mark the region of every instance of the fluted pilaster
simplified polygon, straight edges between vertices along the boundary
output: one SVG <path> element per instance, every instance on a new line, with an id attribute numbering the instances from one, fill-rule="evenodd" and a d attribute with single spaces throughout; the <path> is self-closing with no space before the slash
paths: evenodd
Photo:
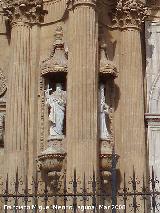
<path id="1" fill-rule="evenodd" d="M 97 164 L 97 92 L 98 94 L 97 85 L 98 79 L 97 75 L 96 62 L 97 33 L 97 23 L 95 11 L 95 6 L 94 2 L 86 1 L 82 2 L 75 1 L 74 8 L 73 10 L 71 9 L 69 14 L 70 26 L 69 63 L 69 69 L 67 86 L 67 156 L 67 174 L 69 178 L 73 173 L 74 169 L 76 169 L 79 176 L 83 176 L 85 171 L 87 177 L 93 174 L 93 168 L 97 169 L 96 168 Z"/>
<path id="2" fill-rule="evenodd" d="M 12 30 L 11 46 L 10 69 L 8 79 L 8 94 L 7 101 L 6 124 L 6 146 L 5 146 L 8 157 L 9 163 L 8 161 L 9 173 L 14 176 L 17 166 L 21 175 L 26 173 L 26 160 L 28 142 L 29 120 L 29 87 L 31 77 L 30 74 L 30 26 L 27 24 L 21 22 L 17 22 L 19 23 L 13 25 Z M 11 166 L 12 162 L 14 164 Z"/>
<path id="3" fill-rule="evenodd" d="M 24 0 L 20 1 L 19 0 L 13 1 L 14 0 L 10 0 L 3 2 L 3 9 L 5 14 L 10 22 L 12 28 L 11 33 L 11 46 L 10 65 L 8 81 L 8 90 L 6 120 L 6 136 L 5 149 L 8 156 L 8 171 L 11 178 L 15 177 L 15 174 L 17 167 L 19 171 L 19 176 L 25 177 L 28 173 L 31 178 L 34 165 L 33 158 L 35 148 L 36 136 L 35 132 L 36 125 L 34 125 L 37 105 L 37 100 L 38 76 L 36 72 L 37 62 L 37 43 L 35 39 L 34 35 L 37 35 L 38 29 L 35 28 L 35 24 L 39 23 L 44 13 L 41 0 L 32 0 L 28 2 Z"/>

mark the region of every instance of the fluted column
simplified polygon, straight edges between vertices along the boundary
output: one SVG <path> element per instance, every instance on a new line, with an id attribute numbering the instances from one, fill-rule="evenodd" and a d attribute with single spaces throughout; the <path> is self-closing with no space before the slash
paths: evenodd
<path id="1" fill-rule="evenodd" d="M 5 149 L 7 156 L 7 167 L 10 179 L 14 178 L 18 167 L 19 176 L 23 178 L 27 175 L 29 162 L 29 147 L 33 146 L 30 139 L 31 137 L 31 133 L 30 128 L 33 127 L 32 123 L 33 111 L 34 106 L 33 99 L 33 93 L 32 89 L 36 89 L 32 86 L 33 82 L 32 76 L 35 78 L 35 74 L 31 72 L 31 45 L 30 47 L 31 39 L 31 24 L 35 23 L 39 21 L 41 17 L 42 1 L 34 1 L 34 0 L 27 3 L 22 1 L 11 1 L 7 4 L 3 4 L 3 8 L 10 21 L 12 29 L 11 34 L 11 46 L 10 63 L 10 67 L 8 77 L 8 82 L 6 120 L 6 134 Z"/>
<path id="2" fill-rule="evenodd" d="M 120 38 L 120 52 L 119 79 L 120 99 L 118 105 L 118 110 L 120 114 L 120 123 L 117 123 L 120 133 L 118 138 L 115 134 L 117 152 L 120 156 L 119 163 L 120 171 L 123 178 L 123 172 L 126 172 L 127 176 L 132 176 L 133 168 L 134 167 L 139 178 L 142 178 L 143 173 L 145 173 L 146 169 L 146 161 L 145 156 L 146 152 L 145 141 L 144 113 L 143 73 L 142 58 L 142 52 L 140 32 L 142 22 L 146 14 L 146 9 L 143 2 L 138 1 L 134 1 L 122 0 L 117 3 L 117 7 L 115 11 L 115 16 L 113 20 L 115 21 L 115 25 L 121 29 Z"/>
<path id="3" fill-rule="evenodd" d="M 67 175 L 69 179 L 73 174 L 75 168 L 77 172 L 77 175 L 82 177 L 85 173 L 87 178 L 88 177 L 93 174 L 93 167 L 96 171 L 98 157 L 97 156 L 97 92 L 98 94 L 97 86 L 98 78 L 96 66 L 97 42 L 97 22 L 95 10 L 95 2 L 91 0 L 87 1 L 83 0 L 84 1 L 75 1 L 69 13 L 70 29 L 69 57 L 69 64 L 67 82 L 67 142 Z"/>

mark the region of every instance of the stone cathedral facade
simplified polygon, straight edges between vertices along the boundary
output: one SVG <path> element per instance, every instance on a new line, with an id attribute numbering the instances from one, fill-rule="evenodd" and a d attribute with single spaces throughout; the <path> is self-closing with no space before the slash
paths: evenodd
<path id="1" fill-rule="evenodd" d="M 48 0 L 0 0 L 0 166 L 1 176 L 6 177 L 7 172 L 11 183 L 14 178 L 17 170 L 23 180 L 27 174 L 30 182 L 38 169 L 39 178 L 49 177 L 54 185 L 55 173 L 60 180 L 66 175 L 68 182 L 73 175 L 75 168 L 80 179 L 84 174 L 89 180 L 94 168 L 97 176 L 107 179 L 109 175 L 108 164 L 114 146 L 116 154 L 119 179 L 123 183 L 122 173 L 127 172 L 128 177 L 132 172 L 133 166 L 138 176 L 146 174 L 153 165 L 156 173 L 160 178 L 160 158 L 159 154 L 160 146 L 160 60 L 160 1 L 130 0 Z"/>

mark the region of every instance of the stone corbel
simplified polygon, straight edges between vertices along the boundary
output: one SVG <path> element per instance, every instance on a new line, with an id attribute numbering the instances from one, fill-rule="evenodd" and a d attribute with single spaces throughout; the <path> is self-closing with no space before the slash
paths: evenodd
<path id="1" fill-rule="evenodd" d="M 53 189 L 60 189 L 60 185 L 59 184 L 64 174 L 64 166 L 66 154 L 62 147 L 58 146 L 60 145 L 55 146 L 55 145 L 49 147 L 38 156 L 37 164 L 40 171 L 41 171 L 42 177 L 44 177 L 45 181 L 47 179 L 48 182 Z"/>
<path id="2" fill-rule="evenodd" d="M 101 146 L 101 152 L 99 157 L 100 159 L 100 169 L 102 180 L 103 180 L 105 184 L 109 184 L 109 180 L 111 179 L 112 172 L 115 168 L 116 170 L 116 165 L 120 156 L 114 152 L 113 144 L 108 144 L 107 142 L 103 142 Z"/>
<path id="3" fill-rule="evenodd" d="M 61 26 L 58 26 L 55 33 L 55 40 L 53 44 L 53 45 L 49 58 L 45 59 L 41 64 L 41 73 L 43 76 L 49 73 L 67 73 L 68 69 L 68 56 L 64 46 L 63 37 L 63 31 Z"/>

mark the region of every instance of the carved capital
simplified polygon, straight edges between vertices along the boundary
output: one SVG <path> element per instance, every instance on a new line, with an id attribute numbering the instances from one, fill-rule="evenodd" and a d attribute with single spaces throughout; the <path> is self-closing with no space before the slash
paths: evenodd
<path id="1" fill-rule="evenodd" d="M 112 18 L 113 24 L 115 27 L 122 28 L 136 28 L 140 29 L 141 27 L 141 25 L 145 18 L 146 17 L 149 15 L 147 7 L 146 8 L 145 4 L 138 0 L 118 0 L 116 7 L 112 11 Z"/>
<path id="2" fill-rule="evenodd" d="M 2 5 L 5 15 L 12 23 L 18 22 L 22 22 L 33 23 L 41 22 L 45 13 L 45 12 L 43 9 L 43 1 L 41 0 L 3 0 Z"/>

